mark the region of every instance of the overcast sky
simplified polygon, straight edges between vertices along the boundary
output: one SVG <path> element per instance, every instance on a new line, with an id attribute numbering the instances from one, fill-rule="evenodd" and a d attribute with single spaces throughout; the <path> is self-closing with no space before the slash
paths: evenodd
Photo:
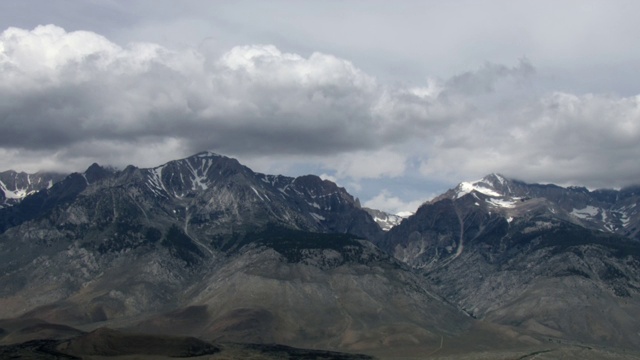
<path id="1" fill-rule="evenodd" d="M 368 1 L 51 1 L 2 0 L 0 10 L 0 170 L 36 171 L 41 170 L 82 171 L 94 162 L 106 165 L 151 167 L 207 149 L 236 158 L 256 171 L 296 176 L 311 172 L 332 179 L 370 206 L 393 212 L 409 210 L 462 181 L 473 180 L 493 172 L 530 182 L 547 182 L 591 187 L 619 187 L 640 182 L 640 90 L 639 1 Z"/>

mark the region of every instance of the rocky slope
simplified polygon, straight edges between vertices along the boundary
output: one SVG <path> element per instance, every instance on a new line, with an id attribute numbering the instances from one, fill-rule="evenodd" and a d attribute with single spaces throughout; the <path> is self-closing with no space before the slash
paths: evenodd
<path id="1" fill-rule="evenodd" d="M 390 345 L 435 345 L 442 336 L 453 336 L 468 329 L 473 319 L 433 294 L 426 280 L 366 240 L 380 238 L 382 230 L 346 190 L 312 175 L 295 178 L 257 174 L 232 159 L 209 153 L 202 153 L 146 170 L 131 166 L 119 172 L 92 165 L 82 174 L 73 174 L 11 207 L 0 210 L 0 318 L 42 319 L 50 323 L 90 328 L 104 324 L 138 331 L 191 335 L 235 341 L 272 342 L 319 348 L 364 349 Z"/>
<path id="2" fill-rule="evenodd" d="M 640 327 L 635 315 L 640 312 L 640 253 L 636 189 L 590 191 L 586 189 L 522 183 L 493 174 L 475 182 L 464 183 L 420 207 L 414 215 L 385 229 L 398 219 L 361 207 L 357 200 L 335 184 L 312 175 L 294 178 L 256 173 L 232 159 L 207 152 L 146 169 L 130 166 L 119 172 L 93 164 L 85 172 L 72 174 L 0 210 L 0 318 L 0 343 L 11 343 L 46 335 L 59 340 L 104 326 L 157 336 L 176 335 L 231 342 L 279 343 L 302 347 L 396 354 L 401 349 L 409 354 L 455 354 L 460 349 L 505 349 L 533 346 L 532 357 L 549 341 L 564 346 L 640 348 Z"/>
<path id="3" fill-rule="evenodd" d="M 640 244 L 635 238 L 636 199 L 632 190 L 591 192 L 581 188 L 563 188 L 551 185 L 527 184 L 491 174 L 480 181 L 462 184 L 421 207 L 416 214 L 391 230 L 379 245 L 430 279 L 439 294 L 475 317 L 488 321 L 512 326 L 554 339 L 561 339 L 600 345 L 640 347 L 640 324 L 633 315 L 640 311 Z M 597 207 L 587 218 L 579 211 Z"/>
<path id="4" fill-rule="evenodd" d="M 411 346 L 437 343 L 440 335 L 460 334 L 470 326 L 471 319 L 433 294 L 425 281 L 369 242 L 344 236 L 305 233 L 284 228 L 268 228 L 263 231 L 248 235 L 242 240 L 243 246 L 221 262 L 220 267 L 207 276 L 209 281 L 192 286 L 185 296 L 189 301 L 179 310 L 148 319 L 136 325 L 136 330 L 146 332 L 180 330 L 188 334 L 225 341 L 245 341 L 265 343 L 282 343 L 314 348 L 360 350 L 386 346 Z M 182 315 L 190 313 L 193 319 L 188 320 Z"/>
<path id="5" fill-rule="evenodd" d="M 640 223 L 640 187 L 634 186 L 619 190 L 601 189 L 590 191 L 583 187 L 571 187 L 565 188 L 551 184 L 528 184 L 518 180 L 508 179 L 498 174 L 491 174 L 478 181 L 472 182 L 463 182 L 455 188 L 440 196 L 437 200 L 445 198 L 457 199 L 467 194 L 477 197 L 478 206 L 486 206 L 507 215 L 517 217 L 521 209 L 528 212 L 531 206 L 528 200 L 532 199 L 544 202 L 537 204 L 541 211 L 548 211 L 555 217 L 588 228 L 639 239 Z"/>

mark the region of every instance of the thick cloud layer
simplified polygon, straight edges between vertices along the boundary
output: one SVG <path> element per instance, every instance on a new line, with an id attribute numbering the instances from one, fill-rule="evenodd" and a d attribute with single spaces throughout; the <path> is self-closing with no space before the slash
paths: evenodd
<path id="1" fill-rule="evenodd" d="M 622 186 L 639 182 L 640 130 L 640 97 L 592 93 L 573 94 L 549 88 L 547 75 L 524 58 L 514 65 L 488 64 L 448 79 L 428 79 L 418 86 L 383 83 L 348 60 L 317 52 L 304 56 L 285 52 L 271 45 L 236 46 L 216 57 L 194 49 L 173 50 L 153 43 L 132 43 L 123 47 L 96 33 L 85 31 L 68 32 L 54 24 L 30 29 L 8 28 L 0 36 L 0 168 L 34 171 L 40 169 L 80 170 L 93 161 L 120 166 L 132 163 L 146 167 L 206 149 L 238 157 L 263 171 L 312 162 L 330 176 L 357 183 L 360 179 L 400 178 L 412 172 L 432 181 L 452 183 L 496 172 L 530 181 L 542 181 L 593 186 Z M 375 200 L 397 202 L 389 192 L 380 192 Z"/>
<path id="2" fill-rule="evenodd" d="M 2 53 L 1 64 L 5 80 L 1 86 L 3 103 L 1 113 L 5 130 L 0 136 L 3 147 L 54 150 L 85 142 L 104 141 L 144 142 L 169 137 L 186 141 L 191 150 L 210 148 L 241 154 L 269 152 L 300 154 L 337 153 L 352 149 L 374 148 L 382 123 L 371 110 L 381 92 L 374 80 L 345 60 L 318 53 L 306 58 L 281 52 L 273 46 L 244 46 L 233 48 L 218 59 L 207 59 L 195 51 L 175 52 L 153 44 L 135 44 L 122 48 L 95 34 L 87 32 L 69 32 L 49 24 L 30 31 L 12 28 L 4 31 L 0 37 Z"/>

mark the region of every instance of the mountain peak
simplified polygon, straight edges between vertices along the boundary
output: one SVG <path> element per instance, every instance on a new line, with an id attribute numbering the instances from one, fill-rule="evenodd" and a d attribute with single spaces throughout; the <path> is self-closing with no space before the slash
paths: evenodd
<path id="1" fill-rule="evenodd" d="M 202 151 L 195 154 L 189 157 L 199 157 L 203 158 L 218 157 L 224 157 L 224 156 L 208 150 L 204 151 Z"/>
<path id="2" fill-rule="evenodd" d="M 490 197 L 501 197 L 510 195 L 512 181 L 501 174 L 497 173 L 492 173 L 479 180 L 460 183 L 453 191 L 452 197 L 456 199 L 473 192 L 480 193 Z"/>
<path id="3" fill-rule="evenodd" d="M 486 182 L 493 184 L 494 186 L 503 185 L 509 181 L 506 177 L 501 174 L 497 173 L 492 173 L 487 175 L 481 180 L 486 183 L 488 183 Z"/>
<path id="4" fill-rule="evenodd" d="M 502 196 L 502 194 L 498 193 L 495 189 L 492 182 L 482 179 L 477 181 L 467 182 L 463 182 L 458 185 L 455 190 L 454 198 L 460 198 L 470 193 L 475 192 L 494 197 Z"/>
<path id="5" fill-rule="evenodd" d="M 112 175 L 112 172 L 96 163 L 94 163 L 84 172 L 84 176 L 88 183 L 93 183 L 109 176 Z"/>

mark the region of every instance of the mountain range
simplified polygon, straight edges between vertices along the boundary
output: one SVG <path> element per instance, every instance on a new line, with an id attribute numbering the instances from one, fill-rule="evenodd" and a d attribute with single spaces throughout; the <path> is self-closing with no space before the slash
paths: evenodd
<path id="1" fill-rule="evenodd" d="M 635 319 L 640 310 L 638 299 L 640 288 L 640 244 L 637 239 L 638 199 L 635 189 L 589 191 L 583 188 L 564 188 L 553 185 L 528 184 L 493 174 L 478 181 L 463 183 L 420 207 L 416 214 L 392 229 L 378 245 L 428 278 L 439 294 L 475 318 L 515 327 L 553 339 L 611 346 L 636 347 L 640 344 L 640 323 Z"/>
<path id="2" fill-rule="evenodd" d="M 494 174 L 473 182 L 465 182 L 428 202 L 406 219 L 364 207 L 342 187 L 313 175 L 294 177 L 259 174 L 231 159 L 208 151 L 152 168 L 128 167 L 120 171 L 93 164 L 84 173 L 27 175 L 9 171 L 1 173 L 0 244 L 0 340 L 0 344 L 17 346 L 25 341 L 47 338 L 61 354 L 82 356 L 88 347 L 71 346 L 69 341 L 103 341 L 124 336 L 103 330 L 105 326 L 135 336 L 192 336 L 214 344 L 276 343 L 304 348 L 365 353 L 385 357 L 425 355 L 481 357 L 490 348 L 490 358 L 537 354 L 577 356 L 589 347 L 598 359 L 640 351 L 640 296 L 639 187 L 590 191 L 584 188 L 531 184 Z M 5 351 L 27 351 L 22 346 Z"/>

